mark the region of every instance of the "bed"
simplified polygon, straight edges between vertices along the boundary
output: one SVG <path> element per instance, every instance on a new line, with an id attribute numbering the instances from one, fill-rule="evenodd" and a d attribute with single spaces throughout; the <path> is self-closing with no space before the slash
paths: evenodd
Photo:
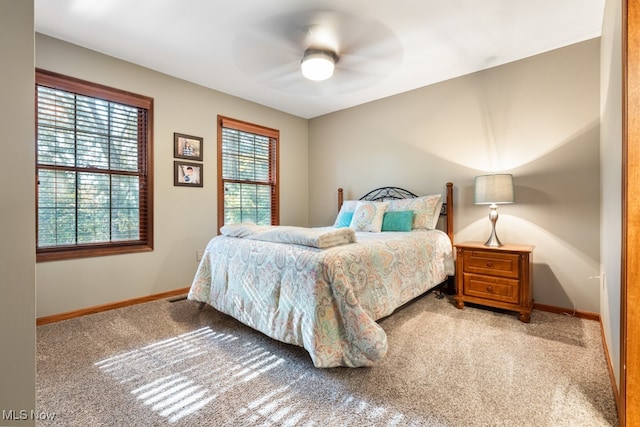
<path id="1" fill-rule="evenodd" d="M 187 297 L 202 306 L 207 304 L 274 339 L 306 348 L 315 367 L 326 368 L 339 366 L 354 367 L 371 366 L 383 358 L 387 351 L 386 334 L 376 321 L 392 314 L 395 310 L 421 295 L 444 285 L 454 273 L 452 242 L 453 234 L 453 184 L 447 182 L 444 201 L 441 195 L 418 196 L 411 192 L 397 187 L 385 187 L 374 190 L 357 200 L 343 200 L 343 190 L 338 191 L 338 215 L 333 226 L 312 228 L 235 224 L 222 227 L 221 234 L 210 240 L 204 252 Z"/>

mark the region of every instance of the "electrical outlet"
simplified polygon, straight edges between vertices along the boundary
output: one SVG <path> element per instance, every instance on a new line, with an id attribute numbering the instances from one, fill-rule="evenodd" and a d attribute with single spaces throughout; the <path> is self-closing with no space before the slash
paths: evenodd
<path id="1" fill-rule="evenodd" d="M 196 261 L 201 261 L 201 260 L 203 256 L 203 251 L 199 250 L 196 250 Z"/>

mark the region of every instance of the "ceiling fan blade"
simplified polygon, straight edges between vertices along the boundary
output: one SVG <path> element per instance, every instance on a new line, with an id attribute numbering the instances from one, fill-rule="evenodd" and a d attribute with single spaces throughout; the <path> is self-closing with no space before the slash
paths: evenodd
<path id="1" fill-rule="evenodd" d="M 235 40 L 232 47 L 234 60 L 242 72 L 268 86 L 279 87 L 285 82 L 285 89 L 294 93 L 318 94 L 337 93 L 366 87 L 386 77 L 402 62 L 402 45 L 392 31 L 382 24 L 369 18 L 338 11 L 314 10 L 301 10 L 293 13 L 276 15 L 255 23 L 248 23 L 247 28 Z M 300 62 L 305 50 L 310 47 L 330 50 L 336 53 L 338 58 L 334 75 L 331 79 L 321 82 L 310 82 L 303 77 L 300 71 Z"/>

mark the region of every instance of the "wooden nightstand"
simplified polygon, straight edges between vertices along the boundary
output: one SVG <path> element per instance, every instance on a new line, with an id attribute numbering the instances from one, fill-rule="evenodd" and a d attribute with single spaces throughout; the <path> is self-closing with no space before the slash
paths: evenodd
<path id="1" fill-rule="evenodd" d="M 454 298 L 456 307 L 462 310 L 465 302 L 479 304 L 519 312 L 519 320 L 526 323 L 530 322 L 530 317 L 533 306 L 532 287 L 532 253 L 535 246 L 508 244 L 496 248 L 484 246 L 482 242 L 465 242 L 454 245 L 456 249 L 456 294 Z"/>

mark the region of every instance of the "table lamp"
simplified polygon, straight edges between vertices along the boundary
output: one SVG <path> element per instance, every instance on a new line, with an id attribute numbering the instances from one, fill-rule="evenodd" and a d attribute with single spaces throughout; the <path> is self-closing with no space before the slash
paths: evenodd
<path id="1" fill-rule="evenodd" d="M 497 247 L 503 246 L 497 236 L 495 227 L 498 218 L 497 205 L 500 204 L 514 203 L 513 175 L 509 174 L 478 175 L 475 179 L 475 204 L 490 204 L 490 212 L 489 216 L 492 226 L 491 234 L 484 246 Z"/>

